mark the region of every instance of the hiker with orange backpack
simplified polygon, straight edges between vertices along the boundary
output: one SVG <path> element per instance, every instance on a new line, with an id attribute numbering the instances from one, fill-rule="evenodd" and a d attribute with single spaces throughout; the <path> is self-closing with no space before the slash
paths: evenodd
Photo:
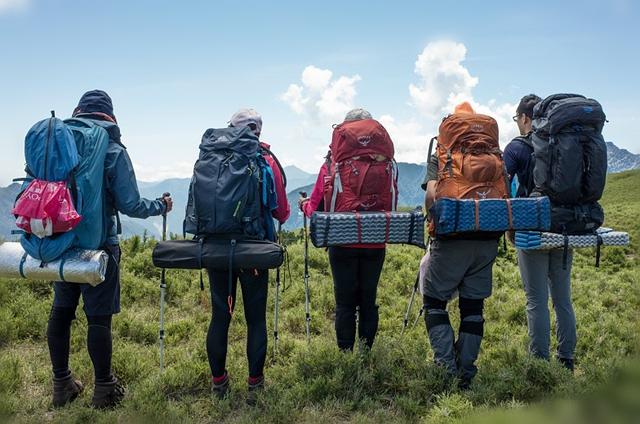
<path id="1" fill-rule="evenodd" d="M 484 329 L 483 307 L 485 301 L 492 293 L 492 268 L 497 254 L 499 234 L 491 233 L 467 233 L 463 235 L 437 236 L 432 223 L 430 228 L 432 237 L 424 281 L 423 297 L 426 328 L 436 363 L 444 367 L 450 376 L 459 378 L 459 387 L 467 390 L 477 372 L 476 361 L 479 353 Z M 498 126 L 495 120 L 489 116 L 476 114 L 470 104 L 464 102 L 455 108 L 455 112 L 444 119 L 440 125 L 435 154 L 428 158 L 427 173 L 423 187 L 426 191 L 425 202 L 427 211 L 440 198 L 459 199 L 504 198 L 508 197 L 506 176 L 498 141 Z M 459 292 L 460 327 L 457 341 L 446 308 L 450 300 Z"/>
<path id="2" fill-rule="evenodd" d="M 394 152 L 393 142 L 384 127 L 372 117 L 368 110 L 354 109 L 347 113 L 343 122 L 335 127 L 326 163 L 322 166 L 310 197 L 301 197 L 299 201 L 300 210 L 309 218 L 315 211 L 337 212 L 351 211 L 394 211 L 397 204 L 397 166 L 393 160 Z M 348 351 L 353 350 L 356 339 L 356 320 L 358 336 L 368 348 L 372 347 L 377 332 L 379 317 L 376 301 L 378 284 L 385 257 L 385 244 L 356 244 L 331 247 L 327 250 L 333 277 L 336 306 L 335 326 L 338 348 Z"/>

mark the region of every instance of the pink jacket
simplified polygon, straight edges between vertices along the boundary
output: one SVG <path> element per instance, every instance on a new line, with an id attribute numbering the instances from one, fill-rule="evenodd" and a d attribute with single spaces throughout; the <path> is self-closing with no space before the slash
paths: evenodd
<path id="1" fill-rule="evenodd" d="M 278 207 L 272 212 L 272 216 L 282 224 L 290 217 L 290 207 L 287 198 L 286 187 L 285 187 L 281 171 L 273 157 L 268 154 L 264 154 L 263 156 L 273 172 L 278 203 Z M 261 147 L 265 148 L 270 150 L 270 145 L 264 142 L 260 142 Z"/>
<path id="2" fill-rule="evenodd" d="M 307 217 L 311 217 L 313 212 L 317 211 L 321 203 L 323 203 L 324 197 L 324 187 L 325 179 L 331 178 L 330 177 L 327 166 L 323 164 L 320 170 L 314 187 L 308 201 L 303 204 L 302 211 Z M 346 245 L 342 247 L 355 248 L 385 248 L 385 243 L 381 244 L 360 244 Z M 326 211 L 326 204 L 324 209 Z"/>

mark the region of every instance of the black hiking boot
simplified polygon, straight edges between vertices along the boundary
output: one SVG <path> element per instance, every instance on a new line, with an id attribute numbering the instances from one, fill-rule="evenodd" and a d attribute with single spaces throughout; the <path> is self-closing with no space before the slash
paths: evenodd
<path id="1" fill-rule="evenodd" d="M 471 389 L 471 382 L 472 380 L 467 378 L 461 377 L 460 378 L 458 382 L 458 387 L 460 391 L 467 391 Z"/>
<path id="2" fill-rule="evenodd" d="M 219 399 L 223 399 L 227 395 L 229 391 L 229 383 L 230 379 L 228 373 L 225 371 L 224 375 L 220 377 L 212 377 L 212 394 Z"/>
<path id="3" fill-rule="evenodd" d="M 93 408 L 102 409 L 113 408 L 121 403 L 125 395 L 125 390 L 114 375 L 110 381 L 106 382 L 96 382 L 94 393 L 91 404 Z"/>
<path id="4" fill-rule="evenodd" d="M 74 379 L 72 374 L 70 374 L 66 377 L 60 378 L 53 378 L 53 392 L 52 403 L 54 407 L 58 408 L 74 401 L 83 390 L 85 388 L 80 381 Z"/>
<path id="5" fill-rule="evenodd" d="M 574 361 L 573 359 L 563 358 L 558 358 L 558 360 L 561 364 L 561 365 L 572 373 L 574 372 Z"/>
<path id="6" fill-rule="evenodd" d="M 264 391 L 264 376 L 258 377 L 248 377 L 248 387 L 247 404 L 250 406 L 254 406 L 257 404 L 257 400 L 260 392 Z"/>

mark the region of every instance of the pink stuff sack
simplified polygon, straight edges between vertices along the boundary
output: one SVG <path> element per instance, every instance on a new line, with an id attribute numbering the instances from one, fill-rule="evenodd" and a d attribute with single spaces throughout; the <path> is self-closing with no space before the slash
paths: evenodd
<path id="1" fill-rule="evenodd" d="M 76 227 L 82 218 L 75 209 L 67 184 L 63 181 L 51 182 L 35 179 L 19 197 L 12 212 L 16 217 L 16 225 L 27 233 L 33 234 L 39 238 L 43 238 L 54 234 L 67 232 Z"/>

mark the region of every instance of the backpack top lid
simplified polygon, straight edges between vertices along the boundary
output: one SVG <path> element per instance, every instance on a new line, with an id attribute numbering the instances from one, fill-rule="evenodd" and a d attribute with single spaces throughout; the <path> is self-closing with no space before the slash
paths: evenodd
<path id="1" fill-rule="evenodd" d="M 364 119 L 360 120 L 346 121 L 334 127 L 330 148 L 332 161 L 339 162 L 355 157 L 369 155 L 382 156 L 391 160 L 394 155 L 394 145 L 386 129 L 377 121 L 373 119 Z"/>
<path id="2" fill-rule="evenodd" d="M 30 129 L 25 138 L 25 159 L 28 172 L 33 178 L 50 181 L 62 181 L 67 179 L 69 174 L 78 164 L 79 158 L 74 137 L 71 131 L 62 120 L 53 117 L 38 122 Z"/>
<path id="3" fill-rule="evenodd" d="M 537 134 L 555 134 L 564 130 L 568 127 L 574 127 L 578 128 L 587 127 L 593 127 L 597 132 L 601 132 L 606 120 L 606 116 L 599 102 L 578 94 L 573 94 L 561 93 L 548 96 L 534 107 L 532 127 L 533 131 Z"/>
<path id="4" fill-rule="evenodd" d="M 199 148 L 203 154 L 213 151 L 227 150 L 244 155 L 253 157 L 258 153 L 259 141 L 255 133 L 247 126 L 241 127 L 230 127 L 219 129 L 209 129 L 205 131 Z"/>
<path id="5" fill-rule="evenodd" d="M 484 147 L 488 149 L 499 148 L 499 131 L 497 123 L 494 118 L 486 115 L 476 113 L 471 105 L 467 101 L 455 106 L 454 113 L 444 118 L 439 128 L 438 145 L 446 149 L 457 148 L 461 148 L 468 144 L 473 144 L 475 148 Z"/>

